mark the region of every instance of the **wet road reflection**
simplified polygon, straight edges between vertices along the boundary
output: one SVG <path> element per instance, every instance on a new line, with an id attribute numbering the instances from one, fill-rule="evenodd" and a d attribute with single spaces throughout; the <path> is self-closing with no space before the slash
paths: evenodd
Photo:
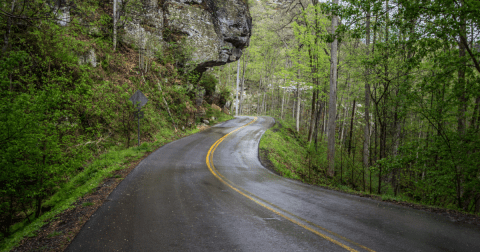
<path id="1" fill-rule="evenodd" d="M 76 251 L 286 251 L 476 251 L 480 246 L 480 232 L 477 227 L 464 224 L 457 224 L 433 214 L 311 186 L 278 176 L 262 166 L 258 160 L 258 143 L 262 135 L 275 121 L 270 117 L 239 117 L 199 133 L 168 144 L 157 150 L 139 164 L 135 169 L 115 190 L 106 202 L 86 224 L 67 250 Z"/>

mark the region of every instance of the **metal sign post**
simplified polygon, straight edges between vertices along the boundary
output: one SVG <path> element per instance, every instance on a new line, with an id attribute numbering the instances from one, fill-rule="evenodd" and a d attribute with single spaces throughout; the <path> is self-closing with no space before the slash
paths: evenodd
<path id="1" fill-rule="evenodd" d="M 145 112 L 141 111 L 141 107 L 142 107 L 148 102 L 148 98 L 139 90 L 128 100 L 132 101 L 133 105 L 137 107 L 138 111 L 135 112 L 135 117 L 139 118 L 138 119 L 138 146 L 140 146 L 140 119 L 143 119 L 144 117 L 144 113 Z"/>

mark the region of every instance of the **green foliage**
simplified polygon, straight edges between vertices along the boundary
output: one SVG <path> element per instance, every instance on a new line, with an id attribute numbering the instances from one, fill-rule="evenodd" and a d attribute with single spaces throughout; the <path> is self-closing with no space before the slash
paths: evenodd
<path id="1" fill-rule="evenodd" d="M 94 203 L 90 202 L 85 202 L 81 205 L 84 207 L 86 207 L 94 205 Z"/>
<path id="2" fill-rule="evenodd" d="M 22 76 L 41 84 L 40 88 L 35 88 L 35 82 L 25 85 L 18 79 L 12 79 L 8 74 L 13 69 L 21 71 L 29 67 L 31 58 L 23 51 L 13 51 L 9 56 L 2 59 L 0 63 L 1 85 L 0 89 L 2 98 L 0 102 L 2 120 L 0 121 L 1 161 L 2 170 L 0 177 L 1 184 L 0 191 L 2 198 L 9 198 L 0 205 L 1 226 L 4 236 L 9 234 L 8 228 L 12 223 L 13 214 L 20 210 L 26 211 L 25 206 L 35 206 L 35 216 L 38 217 L 41 213 L 41 207 L 43 199 L 55 192 L 57 184 L 65 180 L 65 176 L 78 166 L 84 159 L 83 148 L 70 148 L 78 141 L 69 134 L 79 127 L 70 111 L 71 106 L 66 99 L 69 94 L 75 94 L 75 90 L 70 89 L 62 90 L 57 87 L 59 83 L 68 83 L 71 76 L 55 71 L 47 73 L 38 80 L 38 76 L 32 75 Z M 53 61 L 59 58 L 68 65 L 73 60 L 68 54 L 64 54 L 60 51 L 47 58 L 45 64 L 51 65 Z"/>
<path id="3" fill-rule="evenodd" d="M 27 4 L 24 14 L 32 17 L 44 13 L 40 23 L 36 17 L 28 22 L 13 20 L 9 43 L 0 59 L 0 163 L 0 250 L 9 250 L 25 236 L 32 236 L 46 221 L 67 208 L 85 194 L 93 191 L 104 178 L 111 177 L 113 172 L 124 168 L 124 164 L 143 155 L 161 145 L 185 135 L 195 133 L 196 129 L 179 133 L 172 124 L 186 125 L 191 114 L 186 109 L 186 103 L 190 101 L 187 79 L 193 65 L 190 61 L 191 51 L 181 39 L 158 51 L 159 58 L 150 71 L 124 70 L 128 59 L 118 51 L 114 53 L 111 48 L 112 18 L 104 1 L 89 1 L 78 3 L 71 13 L 72 23 L 64 28 L 49 18 L 52 11 L 43 1 L 36 1 L 39 5 L 34 7 L 29 1 L 19 4 Z M 129 99 L 138 89 L 149 97 L 149 102 L 142 109 L 145 113 L 145 118 L 141 120 L 142 144 L 138 147 L 133 147 L 136 143 L 138 122 L 134 117 L 134 107 Z M 79 57 L 83 57 L 93 49 L 100 64 L 95 69 L 89 64 L 79 65 Z M 2 15 L 0 19 L 2 30 L 6 30 L 8 20 Z M 228 118 L 212 110 L 211 115 L 223 120 Z"/>
<path id="4" fill-rule="evenodd" d="M 272 162 L 279 173 L 286 177 L 294 179 L 305 179 L 307 173 L 305 159 L 307 152 L 303 146 L 304 142 L 296 134 L 292 134 L 291 125 L 291 121 L 290 123 L 280 120 L 276 125 L 276 126 L 266 131 L 260 142 L 259 148 L 268 151 L 268 159 Z"/>
<path id="5" fill-rule="evenodd" d="M 217 78 L 212 74 L 208 73 L 204 73 L 202 76 L 202 78 L 200 80 L 199 85 L 205 89 L 205 96 L 209 97 L 213 95 L 216 89 L 218 82 Z"/>
<path id="6" fill-rule="evenodd" d="M 233 91 L 229 86 L 223 85 L 219 87 L 219 106 L 223 108 L 228 101 L 232 101 L 231 94 Z"/>
<path id="7" fill-rule="evenodd" d="M 62 232 L 54 231 L 48 235 L 47 238 L 51 238 L 57 236 L 62 235 Z"/>
<path id="8" fill-rule="evenodd" d="M 291 131 L 267 132 L 262 140 L 264 148 L 269 150 L 269 158 L 281 173 L 289 177 L 297 176 L 302 181 L 318 184 L 332 185 L 347 191 L 378 193 L 386 200 L 404 200 L 480 214 L 480 150 L 480 52 L 478 32 L 480 12 L 478 1 L 362 1 L 348 1 L 341 5 L 329 3 L 305 2 L 286 11 L 264 1 L 252 1 L 252 12 L 255 24 L 249 50 L 250 54 L 246 78 L 251 84 L 247 93 L 253 97 L 257 113 L 278 116 L 287 120 L 283 125 Z M 330 42 L 339 38 L 337 93 L 337 105 L 335 175 L 333 179 L 327 178 L 325 171 L 327 164 L 324 125 L 327 120 L 328 102 L 326 98 L 330 76 Z M 367 168 L 363 163 L 363 148 L 367 97 L 369 101 L 370 145 Z M 307 142 L 306 136 L 314 122 L 311 117 L 313 108 L 320 117 L 317 144 Z M 289 120 L 294 116 L 297 84 L 300 88 L 301 109 L 298 133 Z M 332 12 L 340 17 L 340 25 L 334 35 L 329 31 Z M 297 167 L 292 158 L 296 159 L 293 149 L 302 148 L 304 162 Z M 224 71 L 233 76 L 236 70 L 232 68 Z M 355 99 L 355 113 L 351 112 Z M 284 146 L 289 146 L 290 150 L 283 150 Z"/>
<path id="9" fill-rule="evenodd" d="M 329 77 L 329 73 L 326 71 L 319 71 L 316 69 L 325 69 L 329 67 L 330 56 L 326 54 L 327 50 L 327 42 L 321 37 L 328 33 L 326 28 L 329 27 L 330 23 L 322 13 L 321 5 L 310 5 L 302 12 L 301 24 L 296 22 L 292 23 L 295 37 L 298 42 L 303 47 L 299 48 L 293 48 L 288 51 L 288 55 L 295 59 L 293 62 L 294 66 L 286 71 L 284 72 L 292 79 L 298 79 L 297 81 L 301 81 L 309 83 L 313 82 L 312 80 L 319 79 L 321 83 L 325 82 Z M 302 79 L 299 79 L 298 70 L 302 71 Z"/>

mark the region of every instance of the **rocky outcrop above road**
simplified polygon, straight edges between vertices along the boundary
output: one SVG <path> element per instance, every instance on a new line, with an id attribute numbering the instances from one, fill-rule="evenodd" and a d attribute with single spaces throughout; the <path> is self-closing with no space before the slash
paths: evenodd
<path id="1" fill-rule="evenodd" d="M 141 48 L 148 47 L 149 43 L 157 43 L 161 41 L 170 41 L 185 37 L 187 45 L 192 51 L 192 59 L 198 72 L 204 72 L 209 67 L 222 65 L 239 59 L 244 48 L 248 46 L 252 27 L 252 20 L 245 0 L 152 0 L 148 3 L 143 12 L 126 25 L 124 40 L 129 43 L 134 43 Z"/>

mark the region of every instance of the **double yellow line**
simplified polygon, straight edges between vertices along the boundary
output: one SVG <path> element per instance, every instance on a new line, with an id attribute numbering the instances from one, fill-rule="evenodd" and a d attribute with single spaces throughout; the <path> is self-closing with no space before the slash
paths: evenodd
<path id="1" fill-rule="evenodd" d="M 282 213 L 261 201 L 265 201 L 259 198 L 248 192 L 244 192 L 244 190 L 237 187 L 229 180 L 222 175 L 218 171 L 215 167 L 213 163 L 213 154 L 220 143 L 226 138 L 232 134 L 242 129 L 255 122 L 259 118 L 255 117 L 252 121 L 230 132 L 215 142 L 210 148 L 207 154 L 206 159 L 206 163 L 211 173 L 218 179 L 223 183 L 235 191 L 247 198 L 251 200 L 259 205 L 284 218 L 295 224 L 296 224 L 317 235 L 351 252 L 355 252 L 358 251 L 326 235 L 321 233 L 315 229 L 302 223 L 301 222 Z M 357 246 L 368 251 L 373 252 L 374 251 L 366 247 L 356 243 L 331 231 L 317 225 L 304 220 L 306 222 L 313 226 L 329 233 L 341 239 Z M 288 215 L 295 216 L 295 218 L 303 220 L 303 219 L 294 215 L 290 213 Z M 289 213 L 283 210 L 280 211 Z M 279 207 L 275 207 L 279 209 Z"/>

